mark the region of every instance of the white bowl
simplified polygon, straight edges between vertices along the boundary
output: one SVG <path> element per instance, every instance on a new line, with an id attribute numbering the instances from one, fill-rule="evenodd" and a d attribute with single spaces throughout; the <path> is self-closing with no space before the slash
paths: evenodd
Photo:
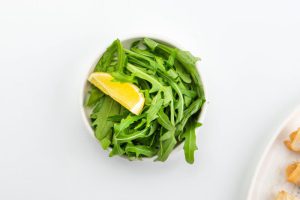
<path id="1" fill-rule="evenodd" d="M 91 136 L 97 140 L 98 141 L 94 134 L 94 130 L 92 129 L 91 122 L 89 116 L 89 109 L 84 106 L 85 99 L 88 91 L 89 85 L 88 81 L 87 81 L 90 74 L 94 69 L 95 67 L 102 55 L 105 51 L 107 47 L 103 47 L 103 50 L 95 60 L 94 63 L 89 69 L 85 75 L 82 90 L 80 96 L 80 108 L 84 122 Z M 181 49 L 186 50 L 176 43 L 165 38 L 161 39 L 161 36 L 160 38 L 148 36 L 137 36 L 121 40 L 122 45 L 126 48 L 129 48 L 132 43 L 133 42 L 140 39 L 147 37 L 159 42 L 162 43 Z M 203 123 L 207 107 L 207 100 L 206 100 L 201 109 L 201 111 L 198 117 L 198 122 Z M 200 77 L 202 81 L 204 93 L 206 96 L 206 90 L 205 85 L 201 76 L 199 69 L 199 62 L 197 62 L 196 66 Z M 180 144 L 176 146 L 171 154 L 175 152 L 179 152 L 182 148 L 178 148 L 179 146 L 182 147 L 183 143 Z M 154 158 L 152 158 L 143 158 L 143 160 L 150 160 Z"/>

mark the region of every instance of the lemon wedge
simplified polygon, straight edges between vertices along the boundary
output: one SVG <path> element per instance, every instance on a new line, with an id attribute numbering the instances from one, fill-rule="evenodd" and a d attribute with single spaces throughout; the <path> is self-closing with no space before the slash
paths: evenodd
<path id="1" fill-rule="evenodd" d="M 137 115 L 141 113 L 142 110 L 144 105 L 145 99 L 143 95 L 137 86 L 131 83 L 121 82 L 114 81 L 112 76 L 108 73 L 100 72 L 94 72 L 89 76 L 88 80 L 95 86 L 103 92 L 119 103 L 131 112 Z"/>

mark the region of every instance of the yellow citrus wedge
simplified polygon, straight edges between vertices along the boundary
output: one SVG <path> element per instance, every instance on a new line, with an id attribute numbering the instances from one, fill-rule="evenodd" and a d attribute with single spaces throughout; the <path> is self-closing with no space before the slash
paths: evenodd
<path id="1" fill-rule="evenodd" d="M 111 75 L 107 73 L 101 72 L 94 72 L 89 76 L 88 80 L 99 89 L 103 92 L 108 95 L 116 101 L 126 108 L 131 112 L 137 115 L 141 113 L 142 110 L 144 105 L 145 99 L 143 95 L 137 86 L 131 83 L 119 82 L 115 81 Z"/>

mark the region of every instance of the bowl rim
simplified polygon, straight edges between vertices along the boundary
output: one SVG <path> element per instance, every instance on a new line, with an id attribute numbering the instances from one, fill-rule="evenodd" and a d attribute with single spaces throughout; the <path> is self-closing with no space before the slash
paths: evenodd
<path id="1" fill-rule="evenodd" d="M 102 56 L 108 46 L 104 46 L 91 65 L 84 76 L 81 84 L 80 99 L 80 110 L 84 123 L 87 128 L 90 135 L 100 143 L 94 134 L 94 130 L 92 128 L 88 117 L 86 111 L 84 104 L 86 96 L 86 90 L 88 86 L 88 81 L 87 81 L 90 74 L 94 69 L 97 63 Z M 145 34 L 137 34 L 139 35 L 128 36 L 120 39 L 121 43 L 132 40 L 137 40 L 142 38 L 146 38 L 146 37 L 157 41 L 162 42 L 180 49 L 185 49 L 182 46 L 168 37 L 164 36 L 153 35 Z M 207 96 L 207 91 L 205 82 L 199 68 L 201 67 L 199 65 L 200 61 L 196 62 L 196 69 L 199 75 L 202 82 L 204 92 L 206 100 L 203 104 L 197 120 L 199 123 L 203 124 L 205 116 L 207 111 L 207 107 L 209 103 Z M 184 148 L 178 148 L 183 146 L 184 142 L 181 142 L 181 143 L 174 147 L 173 151 L 172 153 L 181 151 Z M 143 158 L 143 160 L 151 160 L 155 159 L 156 156 L 149 158 Z M 112 150 L 109 146 L 108 150 Z M 117 157 L 121 157 L 123 156 L 119 156 Z"/>

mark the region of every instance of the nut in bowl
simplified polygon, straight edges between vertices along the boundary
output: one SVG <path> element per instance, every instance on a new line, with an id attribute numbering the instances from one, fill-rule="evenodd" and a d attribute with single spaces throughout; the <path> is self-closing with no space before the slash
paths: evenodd
<path id="1" fill-rule="evenodd" d="M 111 44 L 101 56 L 96 65 L 91 68 L 86 78 L 82 95 L 82 111 L 84 119 L 93 136 L 99 141 L 103 149 L 110 149 L 110 156 L 118 155 L 132 160 L 155 157 L 156 161 L 165 161 L 174 149 L 183 146 L 186 161 L 191 164 L 194 162 L 194 153 L 197 149 L 196 140 L 196 128 L 201 125 L 206 104 L 205 92 L 201 78 L 196 64 L 199 59 L 170 42 L 159 39 L 143 37 L 136 37 L 121 41 L 117 39 Z"/>

